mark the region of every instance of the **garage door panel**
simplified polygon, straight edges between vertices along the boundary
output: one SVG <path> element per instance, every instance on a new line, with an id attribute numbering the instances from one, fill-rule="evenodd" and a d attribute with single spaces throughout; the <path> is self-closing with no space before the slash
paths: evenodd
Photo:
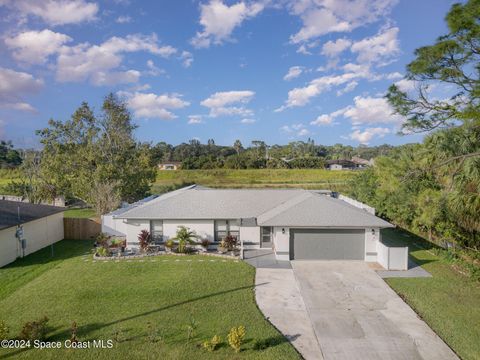
<path id="1" fill-rule="evenodd" d="M 317 260 L 364 260 L 365 232 L 363 229 L 291 229 L 291 259 Z"/>

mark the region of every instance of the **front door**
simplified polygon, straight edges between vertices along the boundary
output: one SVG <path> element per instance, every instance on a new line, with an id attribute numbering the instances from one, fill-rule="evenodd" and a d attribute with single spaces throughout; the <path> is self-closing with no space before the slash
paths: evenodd
<path id="1" fill-rule="evenodd" d="M 261 227 L 261 248 L 272 248 L 272 240 L 273 228 L 271 227 Z"/>

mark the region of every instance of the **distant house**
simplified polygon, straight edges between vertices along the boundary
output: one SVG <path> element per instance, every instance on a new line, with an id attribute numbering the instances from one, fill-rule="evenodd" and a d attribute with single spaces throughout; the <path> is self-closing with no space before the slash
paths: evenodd
<path id="1" fill-rule="evenodd" d="M 14 261 L 19 257 L 25 256 L 63 239 L 64 235 L 63 213 L 66 208 L 60 207 L 4 200 L 0 200 L 0 267 L 4 266 Z"/>
<path id="2" fill-rule="evenodd" d="M 372 166 L 374 161 L 373 160 L 373 159 L 368 160 L 360 158 L 361 157 L 353 156 L 351 160 L 358 168 L 362 168 L 370 166 Z"/>
<path id="3" fill-rule="evenodd" d="M 337 160 L 327 160 L 325 163 L 326 168 L 330 170 L 353 170 L 357 168 L 357 166 L 353 161 L 344 159 L 341 159 Z"/>
<path id="4" fill-rule="evenodd" d="M 166 163 L 162 163 L 158 164 L 158 169 L 161 170 L 176 170 L 180 169 L 181 166 L 181 162 L 164 162 Z"/>

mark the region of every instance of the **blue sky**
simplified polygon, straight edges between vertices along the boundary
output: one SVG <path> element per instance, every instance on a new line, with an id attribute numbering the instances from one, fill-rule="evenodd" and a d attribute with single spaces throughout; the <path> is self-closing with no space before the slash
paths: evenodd
<path id="1" fill-rule="evenodd" d="M 329 0 L 235 1 L 207 0 L 203 1 L 65 0 L 0 0 L 0 138 L 13 140 L 18 146 L 36 146 L 34 130 L 45 127 L 49 118 L 65 121 L 83 100 L 98 109 L 104 95 L 115 92 L 126 101 L 138 125 L 137 138 L 143 141 L 165 141 L 176 144 L 195 138 L 205 142 L 211 137 L 219 144 L 232 144 L 238 137 L 245 145 L 256 139 L 279 144 L 312 138 L 319 144 L 398 144 L 422 140 L 420 135 L 396 136 L 403 119 L 393 114 L 382 96 L 390 84 L 397 83 L 408 92 L 416 85 L 402 79 L 406 64 L 411 61 L 415 48 L 430 44 L 447 30 L 443 18 L 454 1 L 448 0 Z"/>

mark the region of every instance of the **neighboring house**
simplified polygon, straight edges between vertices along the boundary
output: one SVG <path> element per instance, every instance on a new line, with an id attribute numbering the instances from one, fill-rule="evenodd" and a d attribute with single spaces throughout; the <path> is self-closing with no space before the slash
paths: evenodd
<path id="1" fill-rule="evenodd" d="M 54 200 L 48 201 L 42 201 L 41 204 L 61 207 L 65 207 L 66 204 L 64 196 L 59 196 L 52 199 Z M 25 197 L 21 196 L 11 195 L 0 195 L 0 200 L 6 200 L 18 202 L 29 202 L 29 199 Z"/>
<path id="2" fill-rule="evenodd" d="M 0 267 L 4 266 L 9 263 L 15 261 L 18 257 L 22 257 L 54 243 L 64 238 L 64 234 L 63 213 L 65 208 L 46 205 L 0 200 Z"/>
<path id="3" fill-rule="evenodd" d="M 181 162 L 165 162 L 167 163 L 162 163 L 158 164 L 158 169 L 161 170 L 176 170 L 180 169 L 181 165 Z"/>
<path id="4" fill-rule="evenodd" d="M 373 159 L 368 160 L 358 157 L 354 156 L 351 160 L 358 168 L 363 168 L 374 165 L 373 164 Z"/>
<path id="5" fill-rule="evenodd" d="M 194 231 L 203 239 L 208 239 L 215 244 L 228 234 L 236 236 L 244 249 L 253 248 L 272 248 L 278 260 L 301 259 L 343 259 L 377 261 L 377 249 L 380 245 L 380 228 L 394 227 L 389 223 L 364 210 L 354 206 L 342 200 L 329 196 L 329 192 L 313 191 L 298 189 L 211 189 L 192 185 L 157 197 L 107 215 L 111 222 L 109 226 L 126 237 L 128 249 L 138 247 L 137 237 L 141 230 L 149 230 L 156 241 L 165 241 L 175 236 L 178 227 L 183 225 Z"/>
<path id="6" fill-rule="evenodd" d="M 353 170 L 357 168 L 357 165 L 352 161 L 344 159 L 341 159 L 337 160 L 328 160 L 325 162 L 325 166 L 330 170 Z"/>

